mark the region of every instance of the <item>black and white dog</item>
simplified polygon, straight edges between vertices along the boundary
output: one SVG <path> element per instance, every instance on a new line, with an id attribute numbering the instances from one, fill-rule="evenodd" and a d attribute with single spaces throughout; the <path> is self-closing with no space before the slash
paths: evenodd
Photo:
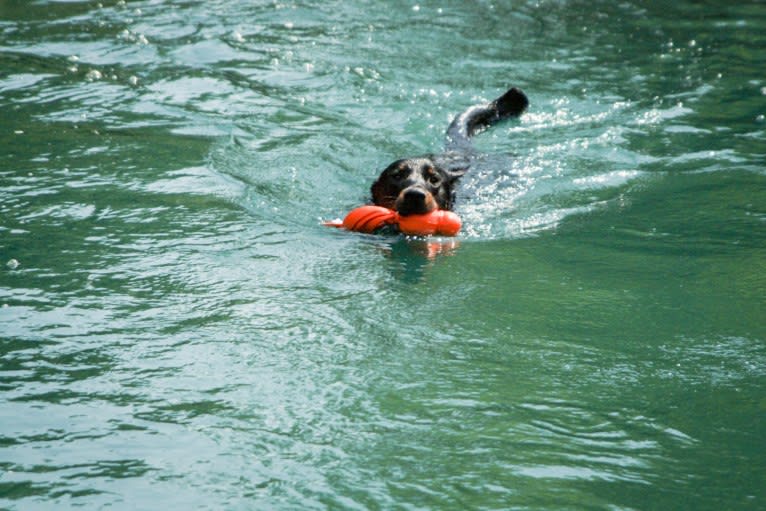
<path id="1" fill-rule="evenodd" d="M 454 119 L 447 130 L 447 152 L 437 155 L 428 155 L 398 160 L 389 165 L 380 175 L 371 188 L 373 203 L 396 211 L 402 216 L 427 213 L 436 209 L 451 210 L 455 199 L 454 186 L 457 180 L 467 172 L 470 162 L 466 155 L 470 150 L 470 138 L 478 132 L 504 119 L 520 116 L 530 103 L 524 93 L 516 88 L 512 88 L 498 98 L 488 104 L 472 106 Z"/>

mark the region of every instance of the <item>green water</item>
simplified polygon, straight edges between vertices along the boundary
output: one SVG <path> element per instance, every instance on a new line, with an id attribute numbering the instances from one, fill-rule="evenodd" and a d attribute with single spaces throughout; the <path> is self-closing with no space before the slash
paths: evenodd
<path id="1" fill-rule="evenodd" d="M 766 510 L 766 4 L 759 2 L 398 1 L 394 2 L 148 0 L 127 2 L 0 0 L 0 509 L 273 509 Z M 494 98 L 512 84 L 523 88 L 532 102 L 527 114 L 481 135 L 475 145 L 488 154 L 462 182 L 457 208 L 466 228 L 452 243 L 343 233 L 319 225 L 362 203 L 377 172 L 396 158 L 440 150 L 449 119 L 471 104 Z"/>

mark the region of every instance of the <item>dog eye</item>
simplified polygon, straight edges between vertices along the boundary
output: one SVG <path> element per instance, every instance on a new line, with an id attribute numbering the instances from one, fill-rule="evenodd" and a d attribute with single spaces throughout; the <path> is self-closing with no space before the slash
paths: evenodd
<path id="1" fill-rule="evenodd" d="M 438 184 L 441 180 L 440 176 L 436 173 L 432 172 L 428 174 L 427 178 L 430 183 L 434 185 Z"/>

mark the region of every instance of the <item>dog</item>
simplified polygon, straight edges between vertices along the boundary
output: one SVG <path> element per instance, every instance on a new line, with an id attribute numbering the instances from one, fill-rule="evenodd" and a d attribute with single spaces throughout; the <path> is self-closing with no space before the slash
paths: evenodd
<path id="1" fill-rule="evenodd" d="M 448 127 L 446 149 L 444 153 L 436 155 L 432 154 L 416 157 L 397 160 L 383 170 L 370 188 L 373 204 L 397 211 L 400 216 L 423 214 L 428 213 L 436 209 L 452 210 L 455 199 L 455 183 L 469 170 L 471 158 L 471 137 L 489 127 L 505 119 L 520 116 L 530 104 L 526 96 L 519 88 L 512 88 L 491 103 L 472 106 L 456 117 Z"/>

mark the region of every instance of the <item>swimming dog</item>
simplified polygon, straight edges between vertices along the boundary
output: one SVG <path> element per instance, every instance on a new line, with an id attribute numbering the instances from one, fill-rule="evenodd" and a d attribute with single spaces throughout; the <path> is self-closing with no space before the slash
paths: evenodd
<path id="1" fill-rule="evenodd" d="M 447 129 L 446 152 L 437 155 L 433 154 L 397 160 L 384 169 L 371 187 L 372 200 L 375 205 L 382 206 L 396 211 L 402 216 L 427 213 L 436 209 L 451 210 L 455 200 L 455 184 L 470 168 L 471 137 L 489 127 L 505 119 L 520 116 L 530 103 L 525 94 L 517 88 L 512 88 L 490 103 L 472 106 L 456 117 Z"/>

